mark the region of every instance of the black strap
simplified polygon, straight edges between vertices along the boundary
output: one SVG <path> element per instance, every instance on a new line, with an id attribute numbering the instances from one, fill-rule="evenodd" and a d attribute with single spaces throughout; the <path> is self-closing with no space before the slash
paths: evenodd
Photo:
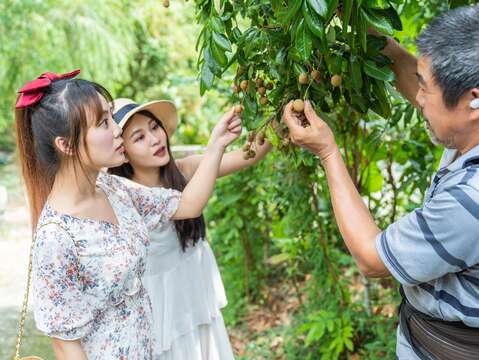
<path id="1" fill-rule="evenodd" d="M 399 308 L 399 322 L 401 331 L 404 336 L 416 355 L 422 360 L 428 360 L 435 359 L 426 353 L 424 349 L 420 348 L 415 342 L 412 337 L 409 326 L 409 322 L 412 315 L 412 307 L 409 303 L 407 299 L 402 286 L 401 285 L 399 290 L 402 298 L 402 301 Z"/>
<path id="2" fill-rule="evenodd" d="M 401 331 L 411 346 L 416 355 L 422 360 L 466 360 L 479 359 L 479 328 L 470 327 L 460 321 L 448 321 L 430 316 L 419 311 L 410 304 L 401 286 L 400 292 L 402 299 L 399 316 Z"/>
<path id="3" fill-rule="evenodd" d="M 135 103 L 130 103 L 132 104 L 128 104 L 119 109 L 114 115 L 113 113 L 113 118 L 116 123 L 119 124 L 125 115 L 132 110 L 138 107 L 139 105 Z"/>

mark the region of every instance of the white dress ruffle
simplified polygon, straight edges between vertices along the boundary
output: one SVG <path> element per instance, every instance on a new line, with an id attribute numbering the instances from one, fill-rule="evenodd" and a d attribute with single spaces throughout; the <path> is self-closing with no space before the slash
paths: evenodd
<path id="1" fill-rule="evenodd" d="M 227 303 L 224 288 L 214 255 L 207 241 L 200 240 L 194 247 L 187 248 L 183 253 L 173 221 L 150 232 L 150 246 L 143 283 L 151 299 L 153 316 L 154 360 L 225 360 L 234 359 L 231 347 L 223 320 L 221 310 Z"/>

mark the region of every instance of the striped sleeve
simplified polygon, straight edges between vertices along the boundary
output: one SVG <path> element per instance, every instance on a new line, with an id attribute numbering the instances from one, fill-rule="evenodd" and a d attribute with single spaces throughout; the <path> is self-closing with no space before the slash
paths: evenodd
<path id="1" fill-rule="evenodd" d="M 439 278 L 446 274 L 459 272 L 479 262 L 478 244 L 479 240 L 479 192 L 474 188 L 466 184 L 456 184 L 435 195 L 421 207 L 417 209 L 389 226 L 386 230 L 379 234 L 376 240 L 376 247 L 381 258 L 385 265 L 394 277 L 404 285 L 414 285 Z"/>

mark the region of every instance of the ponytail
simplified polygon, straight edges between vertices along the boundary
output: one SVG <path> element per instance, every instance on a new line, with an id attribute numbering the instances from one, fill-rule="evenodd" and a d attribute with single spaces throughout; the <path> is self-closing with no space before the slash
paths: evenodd
<path id="1" fill-rule="evenodd" d="M 36 157 L 35 146 L 30 113 L 32 108 L 26 108 L 15 110 L 15 118 L 16 136 L 19 158 L 23 177 L 26 188 L 31 218 L 32 228 L 35 229 L 37 224 L 40 213 L 52 188 L 54 179 L 46 173 L 39 163 Z"/>

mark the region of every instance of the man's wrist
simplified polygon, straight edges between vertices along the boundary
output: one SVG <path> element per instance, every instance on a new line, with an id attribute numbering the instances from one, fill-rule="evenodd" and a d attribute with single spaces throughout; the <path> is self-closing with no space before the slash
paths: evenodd
<path id="1" fill-rule="evenodd" d="M 336 145 L 326 152 L 320 153 L 318 155 L 320 158 L 322 165 L 326 168 L 329 164 L 338 160 L 338 159 L 342 159 L 341 154 L 337 145 Z"/>

